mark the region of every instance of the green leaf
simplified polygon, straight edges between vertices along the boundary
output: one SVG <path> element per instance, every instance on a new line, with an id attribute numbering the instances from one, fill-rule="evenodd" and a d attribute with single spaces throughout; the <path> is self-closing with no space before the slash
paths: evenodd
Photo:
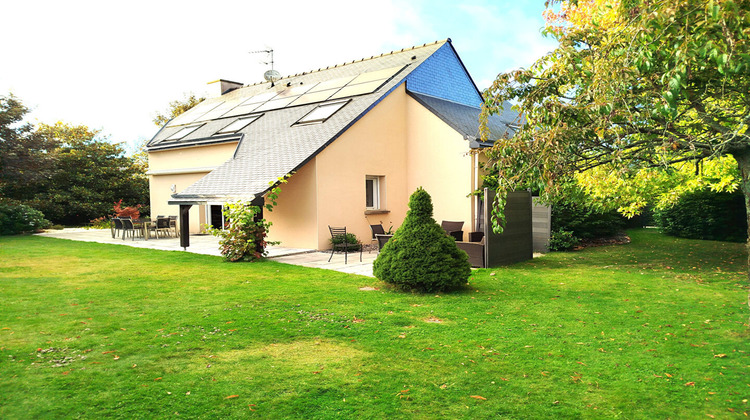
<path id="1" fill-rule="evenodd" d="M 725 66 L 728 61 L 728 55 L 724 53 L 724 54 L 719 55 L 717 59 L 717 64 L 719 64 L 721 66 Z"/>
<path id="2" fill-rule="evenodd" d="M 674 93 L 675 94 L 679 93 L 681 86 L 680 80 L 678 76 L 675 76 L 669 80 L 669 85 L 670 93 Z"/>

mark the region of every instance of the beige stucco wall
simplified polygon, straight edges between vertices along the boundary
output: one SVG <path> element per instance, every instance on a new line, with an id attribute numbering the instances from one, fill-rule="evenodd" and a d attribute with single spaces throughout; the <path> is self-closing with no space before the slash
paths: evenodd
<path id="1" fill-rule="evenodd" d="M 317 232 L 317 208 L 316 185 L 316 161 L 312 160 L 289 178 L 286 184 L 282 184 L 280 192 L 276 201 L 278 205 L 270 212 L 264 209 L 264 217 L 273 224 L 270 229 L 268 239 L 272 241 L 281 241 L 280 246 L 297 248 L 318 249 Z"/>
<path id="2" fill-rule="evenodd" d="M 444 220 L 464 222 L 463 230 L 466 240 L 466 234 L 472 231 L 473 219 L 472 204 L 475 200 L 466 196 L 472 192 L 475 184 L 474 159 L 470 153 L 469 142 L 460 134 L 451 128 L 438 117 L 415 100 L 409 99 L 407 113 L 409 118 L 407 152 L 409 162 L 407 174 L 409 194 L 421 186 L 431 195 L 434 209 L 433 217 L 439 223 Z"/>
<path id="3" fill-rule="evenodd" d="M 179 215 L 179 206 L 167 204 L 173 193 L 170 189 L 172 185 L 176 185 L 176 192 L 180 192 L 200 179 L 212 170 L 232 157 L 238 142 L 232 142 L 215 145 L 194 147 L 149 152 L 149 178 L 151 215 Z M 201 224 L 206 223 L 205 206 L 193 206 L 190 210 L 190 233 L 199 233 Z"/>
<path id="4" fill-rule="evenodd" d="M 149 172 L 174 169 L 218 166 L 232 157 L 237 146 L 237 142 L 230 142 L 221 144 L 173 149 L 160 151 L 154 151 L 149 153 Z"/>
<path id="5" fill-rule="evenodd" d="M 475 184 L 474 160 L 468 153 L 469 145 L 462 136 L 408 95 L 402 85 L 357 122 L 315 158 L 317 186 L 317 249 L 330 248 L 328 225 L 345 226 L 365 243 L 372 238 L 369 224 L 382 223 L 387 231 L 390 224 L 397 229 L 407 214 L 409 195 L 421 185 L 432 195 L 435 220 L 464 220 L 464 232 L 472 231 L 472 199 L 467 197 Z M 381 203 L 388 213 L 366 214 L 365 203 L 365 178 L 369 175 L 381 177 Z"/>
<path id="6" fill-rule="evenodd" d="M 328 226 L 344 226 L 366 244 L 371 238 L 370 224 L 382 223 L 387 231 L 391 222 L 396 229 L 401 223 L 405 215 L 408 196 L 406 189 L 406 96 L 403 87 L 387 97 L 351 127 L 316 157 L 317 167 L 318 203 L 317 249 L 330 249 Z M 366 214 L 365 177 L 368 175 L 383 177 L 385 185 L 381 185 L 381 204 L 388 213 Z"/>

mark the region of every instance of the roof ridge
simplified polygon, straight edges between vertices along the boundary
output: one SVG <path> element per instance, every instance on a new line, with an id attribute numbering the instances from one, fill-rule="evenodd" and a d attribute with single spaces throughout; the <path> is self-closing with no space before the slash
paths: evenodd
<path id="1" fill-rule="evenodd" d="M 374 55 L 368 58 L 367 57 L 356 60 L 349 61 L 331 66 L 327 66 L 327 67 L 309 71 L 281 77 L 276 82 L 294 77 L 312 74 L 335 68 L 339 68 L 356 63 L 392 55 L 403 52 L 412 51 L 434 45 L 447 42 L 451 42 L 450 38 L 442 40 L 437 40 L 433 42 L 420 45 L 413 46 L 409 48 L 404 48 L 400 50 L 393 50 L 389 53 L 382 53 L 379 55 Z M 242 87 L 247 87 L 261 85 L 270 82 L 264 81 L 245 85 Z"/>

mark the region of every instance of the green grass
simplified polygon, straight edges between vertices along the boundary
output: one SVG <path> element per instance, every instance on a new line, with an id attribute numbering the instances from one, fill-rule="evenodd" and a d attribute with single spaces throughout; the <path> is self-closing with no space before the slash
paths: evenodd
<path id="1" fill-rule="evenodd" d="M 0 418 L 158 418 L 178 416 L 192 418 L 611 418 L 745 418 L 750 396 L 750 368 L 745 252 L 743 244 L 675 239 L 644 230 L 631 232 L 632 244 L 550 255 L 511 267 L 473 271 L 468 288 L 458 292 L 424 295 L 395 292 L 372 278 L 274 263 L 225 263 L 222 258 L 26 236 L 0 237 Z M 358 290 L 364 286 L 377 287 L 375 291 Z"/>

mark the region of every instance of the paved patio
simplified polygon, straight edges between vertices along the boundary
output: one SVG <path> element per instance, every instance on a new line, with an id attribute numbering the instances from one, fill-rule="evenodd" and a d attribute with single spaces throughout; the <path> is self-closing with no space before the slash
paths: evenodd
<path id="1" fill-rule="evenodd" d="M 348 264 L 344 264 L 344 255 L 340 253 L 335 254 L 329 263 L 330 252 L 321 252 L 309 249 L 291 248 L 276 246 L 269 246 L 268 251 L 268 258 L 275 261 L 294 265 L 333 270 L 347 273 L 363 275 L 372 277 L 372 264 L 378 253 L 362 253 L 362 262 L 359 261 L 359 254 L 352 253 L 348 254 Z M 120 237 L 112 238 L 110 230 L 74 228 L 68 228 L 60 230 L 49 230 L 36 235 L 55 238 L 129 246 L 143 248 L 184 252 L 182 247 L 180 247 L 178 238 L 164 238 L 144 240 L 143 238 L 127 239 Z M 219 251 L 218 238 L 211 235 L 190 235 L 190 245 L 186 252 L 217 256 L 221 256 Z"/>

